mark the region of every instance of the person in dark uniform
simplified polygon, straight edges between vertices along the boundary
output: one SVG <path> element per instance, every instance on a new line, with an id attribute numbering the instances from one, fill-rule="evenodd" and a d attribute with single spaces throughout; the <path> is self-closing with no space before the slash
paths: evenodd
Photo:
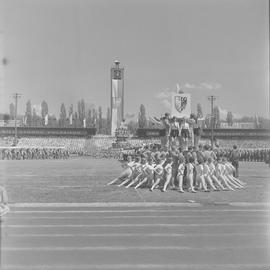
<path id="1" fill-rule="evenodd" d="M 236 145 L 234 145 L 230 155 L 230 160 L 232 164 L 235 168 L 235 172 L 233 174 L 234 177 L 237 178 L 239 177 L 239 159 L 240 157 L 239 150 L 238 150 Z"/>

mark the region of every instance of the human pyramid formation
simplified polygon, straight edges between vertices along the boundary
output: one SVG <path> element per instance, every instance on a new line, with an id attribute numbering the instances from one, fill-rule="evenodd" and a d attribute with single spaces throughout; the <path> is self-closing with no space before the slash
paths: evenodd
<path id="1" fill-rule="evenodd" d="M 179 148 L 173 147 L 168 151 L 160 151 L 159 146 L 152 147 L 146 146 L 138 153 L 134 157 L 128 156 L 126 161 L 122 165 L 124 169 L 120 176 L 111 181 L 107 185 L 117 184 L 119 187 L 124 186 L 127 188 L 134 187 L 135 189 L 145 187 L 152 191 L 157 188 L 164 192 L 169 188 L 177 190 L 182 193 L 186 191 L 194 193 L 201 191 L 207 192 L 212 191 L 232 191 L 236 189 L 242 189 L 246 184 L 238 178 L 238 165 L 234 159 L 233 164 L 237 164 L 237 166 L 233 166 L 225 156 L 217 156 L 209 145 L 199 145 L 198 149 L 190 146 L 186 152 Z M 232 155 L 237 152 L 236 145 L 233 150 Z"/>

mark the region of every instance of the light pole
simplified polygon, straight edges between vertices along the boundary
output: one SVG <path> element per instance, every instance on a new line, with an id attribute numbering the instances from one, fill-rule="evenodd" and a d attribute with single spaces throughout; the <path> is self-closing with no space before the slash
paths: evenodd
<path id="1" fill-rule="evenodd" d="M 213 150 L 214 134 L 213 136 L 214 122 L 213 107 L 214 100 L 216 100 L 216 97 L 212 95 L 208 97 L 208 99 L 211 103 L 211 146 Z"/>
<path id="2" fill-rule="evenodd" d="M 15 93 L 14 92 L 13 97 L 15 100 L 15 118 L 14 116 L 15 120 L 15 130 L 14 143 L 17 144 L 17 108 L 18 98 L 21 97 L 21 94 Z"/>

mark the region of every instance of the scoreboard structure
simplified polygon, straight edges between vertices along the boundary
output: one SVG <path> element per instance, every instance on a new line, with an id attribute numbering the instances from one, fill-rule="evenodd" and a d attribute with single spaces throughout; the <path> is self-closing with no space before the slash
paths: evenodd
<path id="1" fill-rule="evenodd" d="M 115 66 L 111 68 L 111 135 L 114 136 L 115 134 L 116 129 L 120 127 L 120 125 L 124 118 L 124 68 L 120 67 L 120 62 L 118 61 L 114 62 Z"/>

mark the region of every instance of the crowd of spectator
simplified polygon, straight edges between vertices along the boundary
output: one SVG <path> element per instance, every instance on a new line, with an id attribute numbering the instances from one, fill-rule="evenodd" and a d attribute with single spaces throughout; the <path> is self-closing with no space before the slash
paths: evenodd
<path id="1" fill-rule="evenodd" d="M 133 137 L 128 138 L 125 147 L 117 146 L 115 138 L 110 136 L 96 136 L 89 138 L 77 138 L 55 137 L 27 137 L 19 138 L 17 146 L 13 150 L 14 153 L 7 149 L 12 145 L 13 139 L 9 137 L 0 139 L 0 147 L 2 147 L 1 154 L 1 158 L 10 159 L 11 156 L 17 156 L 24 160 L 26 156 L 35 156 L 44 157 L 46 156 L 45 152 L 50 152 L 55 152 L 57 148 L 64 148 L 68 155 L 89 156 L 96 158 L 109 158 L 122 159 L 122 152 L 126 153 L 128 152 L 132 153 L 138 149 L 146 145 L 160 145 L 161 141 L 160 138 L 154 138 L 140 139 Z M 218 140 L 217 146 L 219 150 L 225 153 L 229 153 L 233 146 L 233 145 L 237 145 L 241 155 L 240 160 L 245 161 L 260 161 L 265 160 L 270 148 L 270 144 L 269 140 Z M 210 144 L 209 140 L 201 140 L 200 144 Z M 36 154 L 43 152 L 43 154 Z"/>
<path id="2" fill-rule="evenodd" d="M 76 138 L 56 137 L 23 137 L 18 140 L 17 148 L 18 147 L 28 148 L 45 147 L 63 147 L 67 149 L 70 153 L 77 151 L 83 150 L 85 145 L 85 138 Z"/>

